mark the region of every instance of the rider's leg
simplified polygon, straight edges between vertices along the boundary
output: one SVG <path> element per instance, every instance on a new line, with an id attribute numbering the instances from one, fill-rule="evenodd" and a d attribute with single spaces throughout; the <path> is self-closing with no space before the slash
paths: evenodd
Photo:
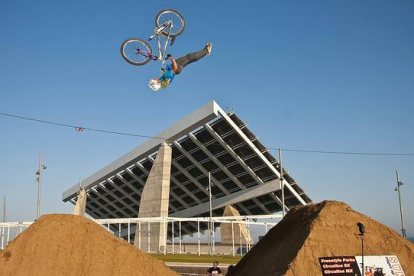
<path id="1" fill-rule="evenodd" d="M 178 66 L 178 71 L 176 72 L 177 76 L 181 72 L 184 67 L 190 64 L 199 60 L 204 57 L 208 54 L 208 52 L 206 48 L 203 48 L 203 49 L 193 53 L 191 53 L 177 59 L 176 61 Z"/>

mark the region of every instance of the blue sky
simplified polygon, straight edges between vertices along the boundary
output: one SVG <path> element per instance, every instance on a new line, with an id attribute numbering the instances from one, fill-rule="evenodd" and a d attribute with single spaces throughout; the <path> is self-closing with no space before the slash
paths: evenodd
<path id="1" fill-rule="evenodd" d="M 0 112 L 8 113 L 88 127 L 154 135 L 214 98 L 224 108 L 233 108 L 241 118 L 248 122 L 250 127 L 266 146 L 276 148 L 367 152 L 414 153 L 414 1 L 367 1 L 166 1 L 42 1 L 2 0 L 0 4 Z M 79 133 L 73 130 L 0 116 L 0 195 L 8 197 L 8 216 L 11 221 L 34 220 L 37 190 L 35 180 L 38 152 L 43 149 L 47 169 L 44 173 L 42 213 L 71 212 L 72 206 L 61 201 L 61 193 L 81 178 L 85 178 L 146 140 L 144 139 L 87 132 Z M 414 203 L 411 199 L 414 193 L 414 156 L 350 156 L 284 152 L 284 163 L 291 174 L 315 201 L 330 199 L 344 201 L 357 210 L 397 230 L 400 226 L 397 194 L 393 190 L 395 186 L 395 169 L 399 170 L 404 184 L 402 188 L 407 232 L 414 237 Z M 178 9 L 187 21 L 186 30 L 176 41 L 169 53 L 176 57 L 201 48 L 209 41 L 213 42 L 213 54 L 186 68 L 167 90 L 154 93 L 147 88 L 148 80 L 159 75 L 159 63 L 151 63 L 140 68 L 124 62 L 119 52 L 120 44 L 128 37 L 148 38 L 154 27 L 154 18 L 158 11 L 166 8 Z"/>

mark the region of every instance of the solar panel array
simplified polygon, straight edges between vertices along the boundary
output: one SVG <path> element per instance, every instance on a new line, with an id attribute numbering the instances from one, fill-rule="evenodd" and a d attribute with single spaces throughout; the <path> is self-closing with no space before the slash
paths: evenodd
<path id="1" fill-rule="evenodd" d="M 172 156 L 169 211 L 170 216 L 176 213 L 209 201 L 208 188 L 208 173 L 211 173 L 213 200 L 277 179 L 280 172 L 279 163 L 235 113 L 227 113 L 227 118 L 220 116 L 213 120 L 200 126 L 178 139 L 168 142 L 172 149 Z M 134 160 L 133 164 L 128 167 L 115 172 L 104 180 L 87 190 L 88 199 L 85 211 L 95 219 L 137 217 L 139 208 L 141 194 L 144 186 L 157 154 L 157 148 L 152 153 L 140 160 Z M 259 215 L 275 213 L 282 210 L 281 203 L 282 193 L 280 189 L 234 204 L 234 207 L 243 215 Z M 284 187 L 285 203 L 288 208 L 312 202 L 291 176 L 284 169 L 284 178 L 292 188 Z M 183 226 L 187 235 L 197 231 L 195 225 L 187 224 Z M 223 214 L 224 208 L 217 208 L 213 207 L 213 216 L 219 216 Z M 209 216 L 209 210 L 192 215 L 195 216 Z M 75 205 L 76 194 L 68 199 Z M 208 226 L 202 224 L 203 229 Z"/>

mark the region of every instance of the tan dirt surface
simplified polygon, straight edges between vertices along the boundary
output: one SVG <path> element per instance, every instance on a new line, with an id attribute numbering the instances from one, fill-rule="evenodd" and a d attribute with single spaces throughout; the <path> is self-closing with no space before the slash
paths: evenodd
<path id="1" fill-rule="evenodd" d="M 0 276 L 34 276 L 38 275 L 47 276 L 64 275 L 83 276 L 127 275 L 146 276 L 150 275 L 175 276 L 179 275 L 166 266 L 163 262 L 152 257 L 113 235 L 94 222 L 81 216 L 55 214 L 42 216 L 32 225 L 21 234 L 4 250 L 0 254 Z"/>
<path id="2" fill-rule="evenodd" d="M 318 257 L 345 256 L 361 256 L 361 239 L 357 225 L 358 221 L 364 224 L 366 231 L 364 241 L 364 255 L 396 255 L 400 262 L 406 275 L 414 276 L 414 244 L 403 238 L 395 231 L 372 219 L 353 210 L 345 203 L 334 201 L 324 201 L 324 202 L 291 209 L 282 221 L 269 231 L 267 235 L 258 242 L 240 261 L 228 276 L 267 275 L 306 276 L 317 276 L 322 275 Z"/>

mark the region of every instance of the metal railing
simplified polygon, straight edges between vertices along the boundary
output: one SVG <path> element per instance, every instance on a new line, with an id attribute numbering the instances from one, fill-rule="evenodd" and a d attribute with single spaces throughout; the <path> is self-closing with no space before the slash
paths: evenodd
<path id="1" fill-rule="evenodd" d="M 215 229 L 220 225 L 231 224 L 231 244 L 227 246 L 231 249 L 226 253 L 234 256 L 237 254 L 243 255 L 249 251 L 252 245 L 247 238 L 250 234 L 250 227 L 259 227 L 265 235 L 271 227 L 276 226 L 276 222 L 262 222 L 256 221 L 262 219 L 282 219 L 282 214 L 277 214 L 273 215 L 213 217 L 214 218 L 205 217 L 180 218 L 172 217 L 136 218 L 98 219 L 90 219 L 118 237 L 132 243 L 131 234 L 136 233 L 135 239 L 139 240 L 135 243 L 138 248 L 149 253 L 178 254 L 183 253 L 184 237 L 182 224 L 185 222 L 191 223 L 196 230 L 193 234 L 197 235 L 191 239 L 196 240 L 196 249 L 191 252 L 200 255 L 205 253 L 214 255 L 217 251 L 217 238 L 214 230 L 212 232 L 211 242 L 207 244 L 209 251 L 205 252 L 206 244 L 202 244 L 202 237 L 206 237 L 200 225 L 203 223 L 209 225 L 211 220 L 212 225 L 212 229 Z M 21 233 L 30 226 L 34 222 L 5 222 L 0 224 L 1 249 L 3 249 L 14 239 Z M 163 229 L 165 238 L 161 247 L 163 251 L 151 251 L 151 225 L 163 226 Z M 171 226 L 171 229 L 175 229 L 178 223 L 178 231 L 171 231 L 171 236 L 167 238 L 168 227 Z M 244 225 L 247 232 L 247 236 L 242 231 L 242 225 Z M 144 232 L 141 230 L 147 226 L 148 231 Z M 235 229 L 238 225 L 238 234 Z M 169 245 L 167 242 L 168 238 L 170 241 Z"/>

